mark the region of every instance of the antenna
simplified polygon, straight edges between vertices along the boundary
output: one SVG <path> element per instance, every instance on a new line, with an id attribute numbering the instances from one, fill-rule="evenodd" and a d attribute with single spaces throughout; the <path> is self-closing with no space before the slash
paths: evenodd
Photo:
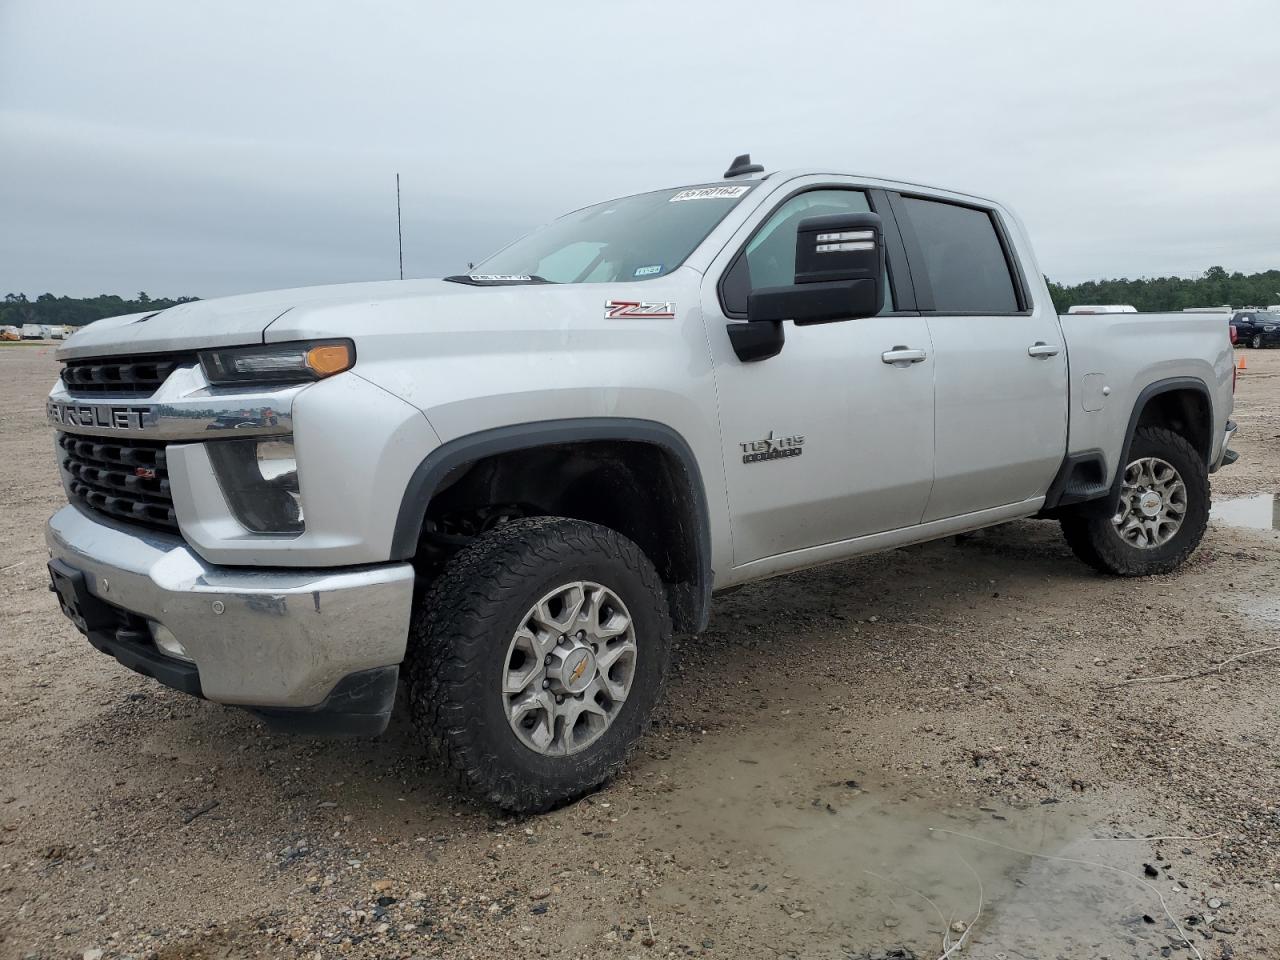
<path id="1" fill-rule="evenodd" d="M 400 175 L 397 171 L 396 176 L 396 198 L 397 220 L 397 227 L 399 254 L 399 279 L 404 280 L 403 257 L 403 244 L 401 218 Z"/>
<path id="2" fill-rule="evenodd" d="M 755 173 L 763 172 L 765 168 L 761 165 L 751 163 L 751 159 L 749 154 L 744 154 L 735 157 L 730 167 L 723 175 L 724 179 L 730 179 L 739 176 Z"/>

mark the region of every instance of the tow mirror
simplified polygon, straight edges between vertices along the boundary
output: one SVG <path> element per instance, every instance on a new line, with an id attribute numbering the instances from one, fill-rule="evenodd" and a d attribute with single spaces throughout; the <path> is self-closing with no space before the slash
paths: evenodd
<path id="1" fill-rule="evenodd" d="M 885 258 L 881 217 L 868 211 L 802 219 L 797 229 L 794 284 L 751 291 L 747 299 L 748 323 L 730 323 L 728 331 L 736 353 L 745 362 L 765 359 L 779 353 L 785 340 L 781 322 L 789 319 L 797 325 L 819 324 L 873 316 L 881 311 L 884 299 Z"/>
<path id="2" fill-rule="evenodd" d="M 797 232 L 794 284 L 787 286 L 764 288 L 752 292 L 748 298 L 748 318 L 752 323 L 792 320 L 798 325 L 825 323 L 871 316 L 879 313 L 883 304 L 884 253 L 881 218 L 875 213 L 851 213 L 805 219 L 798 225 Z"/>

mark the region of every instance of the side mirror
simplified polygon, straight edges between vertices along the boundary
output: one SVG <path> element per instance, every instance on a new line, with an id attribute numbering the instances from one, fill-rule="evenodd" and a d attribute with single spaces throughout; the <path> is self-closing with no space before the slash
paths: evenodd
<path id="1" fill-rule="evenodd" d="M 797 230 L 794 284 L 751 291 L 747 299 L 748 323 L 729 323 L 728 332 L 736 354 L 744 363 L 766 359 L 779 353 L 785 340 L 781 322 L 790 319 L 797 325 L 827 323 L 877 315 L 882 308 L 885 294 L 883 286 L 885 257 L 881 217 L 873 212 L 819 216 L 800 221 Z"/>
<path id="2" fill-rule="evenodd" d="M 763 288 L 748 295 L 748 319 L 752 322 L 773 322 L 791 319 L 798 325 L 825 323 L 877 315 L 883 306 L 884 249 L 881 218 L 876 213 L 851 213 L 805 219 L 798 225 L 794 283 L 787 286 Z"/>

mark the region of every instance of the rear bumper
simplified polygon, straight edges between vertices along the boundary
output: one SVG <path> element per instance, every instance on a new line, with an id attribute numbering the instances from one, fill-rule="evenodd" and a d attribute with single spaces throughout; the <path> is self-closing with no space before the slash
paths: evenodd
<path id="1" fill-rule="evenodd" d="M 414 581 L 413 567 L 406 563 L 317 570 L 244 568 L 209 565 L 179 538 L 92 518 L 70 505 L 53 516 L 45 527 L 52 569 L 65 612 L 76 613 L 74 597 L 83 598 L 78 624 L 96 648 L 167 685 L 221 703 L 248 707 L 278 726 L 330 732 L 379 732 L 389 717 L 398 667 L 405 653 Z M 159 626 L 172 633 L 189 659 L 167 653 L 153 642 Z M 341 714 L 352 720 L 344 730 Z"/>
<path id="2" fill-rule="evenodd" d="M 1230 444 L 1237 430 L 1237 424 L 1233 421 L 1228 421 L 1225 427 L 1217 460 L 1212 464 L 1210 472 L 1214 472 L 1223 467 L 1234 463 L 1238 458 L 1238 453 L 1230 449 Z"/>

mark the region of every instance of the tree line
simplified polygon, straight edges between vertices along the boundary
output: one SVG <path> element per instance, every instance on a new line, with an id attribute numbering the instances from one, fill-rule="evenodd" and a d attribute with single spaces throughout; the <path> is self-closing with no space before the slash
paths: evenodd
<path id="1" fill-rule="evenodd" d="M 1280 269 L 1246 275 L 1240 272 L 1228 273 L 1222 266 L 1213 266 L 1198 278 L 1169 277 L 1088 281 L 1074 285 L 1060 285 L 1046 278 L 1056 309 L 1064 314 L 1071 305 L 1130 304 L 1140 312 L 1177 312 L 1189 307 L 1221 306 L 1229 304 L 1236 307 L 1280 304 Z"/>
<path id="2" fill-rule="evenodd" d="M 102 318 L 127 314 L 162 310 L 180 303 L 189 302 L 199 299 L 195 297 L 162 298 L 152 299 L 144 292 L 140 292 L 135 299 L 130 300 L 114 295 L 104 294 L 90 298 L 57 297 L 50 293 L 41 294 L 34 300 L 29 300 L 24 293 L 8 293 L 0 304 L 0 325 L 20 326 L 26 324 L 82 326 Z"/>
<path id="3" fill-rule="evenodd" d="M 1196 278 L 1169 277 L 1095 280 L 1073 285 L 1058 284 L 1046 278 L 1056 310 L 1064 314 L 1071 305 L 1130 304 L 1141 312 L 1176 312 L 1188 307 L 1221 306 L 1263 306 L 1280 303 L 1280 269 L 1251 274 L 1229 273 L 1221 266 L 1213 266 Z M 198 297 L 151 298 L 143 291 L 132 300 L 105 294 L 90 298 L 58 297 L 48 292 L 30 300 L 23 294 L 8 293 L 0 305 L 0 325 L 44 324 L 80 326 L 105 317 L 160 310 L 182 303 L 194 301 Z"/>

